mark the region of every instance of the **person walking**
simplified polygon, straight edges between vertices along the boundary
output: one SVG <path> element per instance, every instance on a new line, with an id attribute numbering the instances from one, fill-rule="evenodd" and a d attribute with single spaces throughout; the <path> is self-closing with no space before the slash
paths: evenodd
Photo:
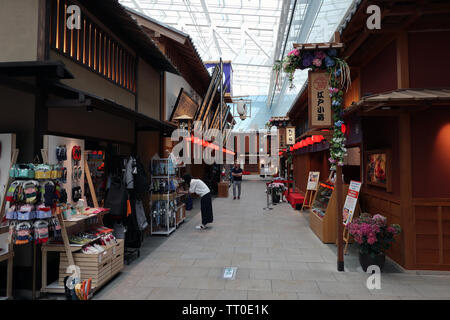
<path id="1" fill-rule="evenodd" d="M 242 176 L 243 171 L 240 167 L 240 163 L 236 162 L 233 169 L 232 168 L 233 186 L 233 200 L 236 200 L 236 189 L 237 187 L 238 191 L 237 199 L 240 199 L 241 194 L 241 190 Z"/>
<path id="2" fill-rule="evenodd" d="M 201 211 L 202 223 L 195 228 L 197 229 L 206 229 L 208 224 L 213 222 L 213 212 L 211 196 L 210 190 L 206 184 L 202 180 L 198 179 L 193 179 L 190 174 L 186 174 L 182 177 L 189 189 L 188 191 L 181 190 L 177 192 L 183 194 L 194 193 L 198 194 L 201 198 Z"/>

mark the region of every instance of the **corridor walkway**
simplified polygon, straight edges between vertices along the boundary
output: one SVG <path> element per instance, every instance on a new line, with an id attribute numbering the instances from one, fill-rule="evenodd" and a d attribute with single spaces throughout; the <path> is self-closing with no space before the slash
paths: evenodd
<path id="1" fill-rule="evenodd" d="M 354 268 L 342 274 L 336 271 L 335 246 L 322 244 L 309 228 L 307 219 L 301 214 L 285 203 L 277 205 L 270 211 L 262 210 L 266 200 L 264 191 L 265 185 L 263 181 L 244 181 L 242 200 L 232 200 L 231 196 L 227 199 L 218 198 L 213 201 L 214 213 L 214 223 L 211 229 L 203 231 L 195 230 L 195 226 L 200 222 L 200 214 L 195 215 L 168 238 L 154 237 L 147 238 L 141 251 L 141 257 L 133 262 L 109 284 L 95 295 L 95 299 L 222 299 L 226 300 L 239 299 L 427 299 L 450 299 L 450 274 L 430 275 L 403 273 L 383 273 L 381 290 L 368 290 L 366 286 L 367 274 Z M 238 267 L 235 280 L 224 280 L 222 276 L 224 267 Z"/>

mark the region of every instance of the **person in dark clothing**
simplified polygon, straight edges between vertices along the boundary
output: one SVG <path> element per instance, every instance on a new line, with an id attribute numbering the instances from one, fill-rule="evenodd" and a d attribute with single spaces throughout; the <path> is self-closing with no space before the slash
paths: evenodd
<path id="1" fill-rule="evenodd" d="M 206 184 L 202 180 L 198 179 L 192 179 L 191 174 L 186 174 L 182 177 L 188 187 L 190 191 L 179 191 L 180 194 L 195 193 L 201 196 L 201 208 L 202 224 L 198 225 L 195 229 L 205 229 L 207 224 L 213 222 L 213 215 L 212 202 L 210 190 Z"/>
<path id="2" fill-rule="evenodd" d="M 233 169 L 232 168 L 233 186 L 233 200 L 237 199 L 236 198 L 236 187 L 238 190 L 238 194 L 237 198 L 240 199 L 241 194 L 241 190 L 242 176 L 243 171 L 240 167 L 239 163 L 237 162 L 236 162 Z"/>

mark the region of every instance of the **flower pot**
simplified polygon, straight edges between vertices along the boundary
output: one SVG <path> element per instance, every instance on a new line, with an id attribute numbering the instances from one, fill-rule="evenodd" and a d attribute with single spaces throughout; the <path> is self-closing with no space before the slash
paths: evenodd
<path id="1" fill-rule="evenodd" d="M 372 265 L 377 265 L 380 269 L 380 271 L 382 271 L 385 263 L 385 254 L 383 253 L 373 256 L 369 254 L 365 254 L 359 253 L 359 261 L 361 266 L 364 271 L 365 272 L 366 272 L 368 267 Z"/>

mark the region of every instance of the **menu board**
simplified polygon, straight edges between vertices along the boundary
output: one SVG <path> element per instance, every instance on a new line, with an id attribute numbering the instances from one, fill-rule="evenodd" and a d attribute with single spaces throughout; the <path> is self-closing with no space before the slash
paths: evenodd
<path id="1" fill-rule="evenodd" d="M 328 206 L 328 204 L 331 198 L 332 193 L 334 189 L 334 185 L 327 183 L 320 183 L 316 195 L 315 199 L 313 203 L 312 210 L 315 213 L 320 217 L 324 217 Z"/>
<path id="2" fill-rule="evenodd" d="M 317 190 L 317 186 L 319 182 L 320 172 L 309 172 L 309 174 L 307 186 L 307 190 L 313 190 L 313 191 Z"/>
<path id="3" fill-rule="evenodd" d="M 350 222 L 351 222 L 355 211 L 358 198 L 361 187 L 361 182 L 355 181 L 352 180 L 350 183 L 348 193 L 344 204 L 343 211 L 343 222 L 345 226 Z"/>

